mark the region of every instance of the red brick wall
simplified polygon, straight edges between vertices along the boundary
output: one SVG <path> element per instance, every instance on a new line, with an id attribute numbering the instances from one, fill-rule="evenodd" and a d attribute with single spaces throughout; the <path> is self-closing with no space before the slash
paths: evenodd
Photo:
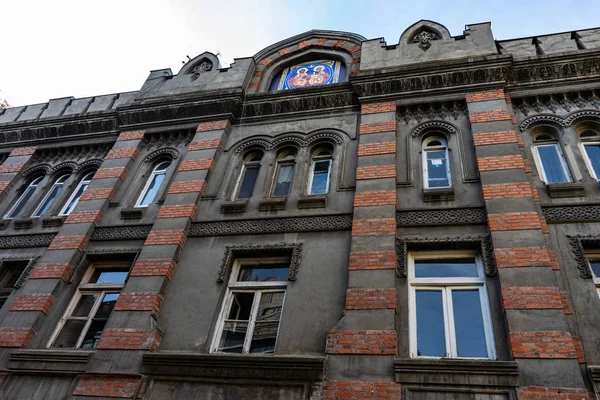
<path id="1" fill-rule="evenodd" d="M 164 299 L 161 294 L 152 292 L 130 292 L 126 293 L 121 293 L 113 310 L 120 311 L 149 311 L 158 313 Z"/>
<path id="2" fill-rule="evenodd" d="M 71 213 L 67 218 L 64 223 L 66 224 L 85 223 L 93 223 L 98 224 L 103 216 L 102 211 L 98 210 L 92 211 L 76 211 Z"/>
<path id="3" fill-rule="evenodd" d="M 563 303 L 558 287 L 538 287 L 525 286 L 521 287 L 502 287 L 502 299 L 504 308 L 508 310 L 525 309 L 563 309 Z"/>
<path id="4" fill-rule="evenodd" d="M 208 170 L 213 171 L 215 161 L 211 158 L 212 159 L 189 160 L 182 161 L 177 170 L 181 171 Z"/>
<path id="5" fill-rule="evenodd" d="M 482 185 L 483 194 L 485 200 L 498 199 L 512 199 L 517 198 L 532 197 L 532 192 L 530 184 L 527 182 L 519 182 L 517 183 L 493 184 L 486 184 Z"/>
<path id="6" fill-rule="evenodd" d="M 523 159 L 520 155 L 509 155 L 507 156 L 485 157 L 477 159 L 478 167 L 480 171 L 492 171 L 510 169 L 524 169 L 525 165 Z"/>
<path id="7" fill-rule="evenodd" d="M 326 354 L 360 354 L 383 355 L 395 355 L 397 340 L 396 331 L 392 330 L 363 330 L 359 331 L 331 331 L 327 337 Z"/>
<path id="8" fill-rule="evenodd" d="M 479 146 L 496 144 L 513 143 L 518 143 L 518 139 L 516 134 L 514 130 L 509 130 L 507 131 L 502 131 L 473 134 L 474 145 Z"/>
<path id="9" fill-rule="evenodd" d="M 179 230 L 152 230 L 149 234 L 144 244 L 145 246 L 154 245 L 179 245 L 182 249 L 186 239 L 185 229 L 181 229 Z"/>
<path id="10" fill-rule="evenodd" d="M 157 218 L 186 218 L 195 219 L 196 215 L 197 208 L 195 204 L 182 204 L 179 205 L 162 206 L 158 214 Z"/>
<path id="11" fill-rule="evenodd" d="M 517 399 L 552 400 L 591 400 L 593 397 L 586 389 L 580 388 L 539 387 L 527 386 L 522 386 L 517 389 Z"/>
<path id="12" fill-rule="evenodd" d="M 495 100 L 504 100 L 505 98 L 504 89 L 493 89 L 495 90 L 484 91 L 472 93 L 466 93 L 466 101 L 470 103 L 471 102 L 477 102 Z"/>
<path id="13" fill-rule="evenodd" d="M 359 180 L 373 179 L 390 178 L 396 178 L 396 164 L 388 164 L 390 165 L 372 166 L 358 167 L 356 171 L 356 179 Z"/>
<path id="14" fill-rule="evenodd" d="M 166 276 L 170 280 L 172 276 L 176 263 L 174 259 L 168 258 L 163 258 L 161 259 L 148 259 L 142 260 L 138 259 L 134 265 L 130 273 L 130 276 Z"/>
<path id="15" fill-rule="evenodd" d="M 385 154 L 394 154 L 396 151 L 396 142 L 382 142 L 380 143 L 359 144 L 358 149 L 358 156 L 380 155 Z"/>
<path id="16" fill-rule="evenodd" d="M 80 251 L 84 250 L 86 246 L 88 241 L 88 237 L 84 235 L 65 235 L 61 236 L 55 236 L 48 248 L 50 250 L 58 250 L 75 249 Z"/>
<path id="17" fill-rule="evenodd" d="M 80 378 L 74 390 L 73 395 L 77 396 L 96 397 L 123 398 L 133 398 L 134 395 L 141 382 L 141 378 L 133 378 L 102 376 L 85 376 Z"/>
<path id="18" fill-rule="evenodd" d="M 10 181 L 0 181 L 0 191 L 5 192 L 3 193 L 8 193 L 12 187 L 12 182 Z"/>
<path id="19" fill-rule="evenodd" d="M 385 205 L 396 205 L 396 193 L 395 189 L 390 191 L 377 191 L 369 192 L 355 193 L 354 202 L 354 207 L 376 206 Z"/>
<path id="20" fill-rule="evenodd" d="M 130 158 L 135 159 L 139 153 L 139 152 L 138 148 L 132 147 L 131 148 L 117 149 L 111 149 L 105 157 L 105 160 L 109 159 Z"/>
<path id="21" fill-rule="evenodd" d="M 200 140 L 191 142 L 188 147 L 188 151 L 192 151 L 212 149 L 216 149 L 220 150 L 222 146 L 222 142 L 221 139 L 207 139 L 203 140 Z"/>
<path id="22" fill-rule="evenodd" d="M 543 247 L 521 247 L 517 248 L 498 248 L 494 249 L 494 252 L 497 268 L 511 267 L 526 267 L 551 266 L 552 262 L 548 250 Z"/>
<path id="23" fill-rule="evenodd" d="M 395 218 L 380 218 L 376 219 L 354 219 L 352 227 L 352 236 L 363 236 L 386 235 L 395 235 L 396 231 L 396 223 Z"/>
<path id="24" fill-rule="evenodd" d="M 369 270 L 390 269 L 394 269 L 396 266 L 396 253 L 392 251 L 365 251 L 363 252 L 354 252 L 350 253 L 349 268 L 351 270 Z"/>
<path id="25" fill-rule="evenodd" d="M 145 132 L 143 131 L 131 131 L 127 132 L 122 132 L 119 136 L 117 140 L 119 141 L 134 140 L 142 139 L 144 136 Z"/>
<path id="26" fill-rule="evenodd" d="M 25 147 L 15 148 L 10 152 L 9 157 L 18 156 L 25 156 L 34 154 L 37 148 L 36 146 L 32 146 L 28 147 Z"/>
<path id="27" fill-rule="evenodd" d="M 126 179 L 127 173 L 127 169 L 124 167 L 115 167 L 113 168 L 101 168 L 97 170 L 93 178 L 95 179 L 118 178 L 122 180 Z"/>
<path id="28" fill-rule="evenodd" d="M 556 359 L 578 359 L 578 354 L 573 338 L 570 333 L 566 332 L 546 331 L 538 331 L 536 332 L 510 332 L 510 343 L 514 358 L 533 358 Z"/>
<path id="29" fill-rule="evenodd" d="M 10 328 L 2 327 L 0 330 L 0 347 L 22 348 L 26 348 L 30 346 L 35 336 L 35 332 L 33 328 Z"/>
<path id="30" fill-rule="evenodd" d="M 168 193 L 169 194 L 190 193 L 195 192 L 203 193 L 206 186 L 206 181 L 202 180 L 191 180 L 187 181 L 180 181 L 172 182 L 169 188 Z"/>
<path id="31" fill-rule="evenodd" d="M 488 214 L 488 223 L 491 231 L 523 230 L 534 229 L 541 229 L 540 219 L 536 212 L 516 212 L 512 213 L 506 213 Z"/>
<path id="32" fill-rule="evenodd" d="M 65 263 L 45 263 L 41 264 L 38 264 L 32 271 L 28 279 L 61 279 L 65 281 L 68 281 L 70 273 L 73 267 L 71 264 Z"/>
<path id="33" fill-rule="evenodd" d="M 361 104 L 361 114 L 363 115 L 368 114 L 381 113 L 394 112 L 396 109 L 396 102 L 386 102 L 382 103 Z"/>
<path id="34" fill-rule="evenodd" d="M 57 299 L 50 293 L 29 293 L 27 294 L 18 294 L 13 302 L 10 307 L 9 311 L 40 311 L 47 314 Z"/>
<path id="35" fill-rule="evenodd" d="M 161 337 L 157 332 L 150 329 L 120 328 L 108 328 L 103 331 L 97 346 L 98 349 L 138 350 L 155 350 L 160 343 Z"/>
<path id="36" fill-rule="evenodd" d="M 10 173 L 19 172 L 24 165 L 24 163 L 14 163 L 10 164 L 4 164 L 0 165 L 0 173 Z"/>
<path id="37" fill-rule="evenodd" d="M 485 112 L 475 113 L 469 115 L 469 119 L 471 123 L 487 122 L 491 122 L 507 120 L 511 120 L 511 116 L 507 109 L 500 109 L 498 110 L 489 111 Z"/>
<path id="38" fill-rule="evenodd" d="M 402 395 L 401 385 L 393 382 L 373 382 L 351 381 L 328 381 L 324 387 L 324 400 L 361 399 L 400 399 Z"/>
<path id="39" fill-rule="evenodd" d="M 195 132 L 201 132 L 217 130 L 221 130 L 223 129 L 228 131 L 230 128 L 230 122 L 227 120 L 221 120 L 219 121 L 215 121 L 200 123 L 197 128 Z"/>
<path id="40" fill-rule="evenodd" d="M 112 201 L 115 195 L 115 190 L 112 188 L 94 188 L 92 189 L 88 188 L 83 193 L 80 198 L 81 201 L 94 200 L 107 200 Z"/>
<path id="41" fill-rule="evenodd" d="M 391 120 L 393 121 L 389 121 L 367 124 L 361 124 L 359 132 L 361 135 L 365 134 L 369 134 L 385 132 L 396 132 L 396 120 Z"/>
<path id="42" fill-rule="evenodd" d="M 348 289 L 347 292 L 345 309 L 350 310 L 386 309 L 396 309 L 396 289 L 372 289 Z"/>

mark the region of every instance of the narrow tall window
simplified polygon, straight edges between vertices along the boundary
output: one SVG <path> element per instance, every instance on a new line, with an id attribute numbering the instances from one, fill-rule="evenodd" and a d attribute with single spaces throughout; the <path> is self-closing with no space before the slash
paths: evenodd
<path id="1" fill-rule="evenodd" d="M 448 148 L 445 139 L 438 137 L 429 137 L 423 141 L 422 155 L 423 159 L 424 185 L 425 188 L 437 188 L 450 187 L 452 186 L 450 166 L 448 154 Z"/>
<path id="2" fill-rule="evenodd" d="M 33 213 L 31 217 L 41 217 L 45 215 L 49 210 L 57 199 L 63 190 L 65 182 L 70 176 L 70 174 L 64 174 L 59 177 L 55 182 L 50 189 Z"/>
<path id="3" fill-rule="evenodd" d="M 600 297 L 600 251 L 596 250 L 597 251 L 587 254 L 587 258 L 589 267 L 592 273 L 593 280 L 596 287 L 596 291 Z"/>
<path id="4" fill-rule="evenodd" d="M 128 274 L 129 267 L 126 263 L 114 264 L 102 264 L 91 265 L 86 273 L 76 293 L 50 342 L 50 347 L 63 348 L 77 348 L 92 349 L 96 347 L 110 315 L 116 303 Z"/>
<path id="5" fill-rule="evenodd" d="M 233 266 L 229 281 L 226 295 L 217 328 L 217 332 L 211 348 L 211 352 L 234 353 L 274 353 L 286 290 L 289 267 L 289 259 L 250 259 L 236 260 Z"/>
<path id="6" fill-rule="evenodd" d="M 477 358 L 494 359 L 495 355 L 490 314 L 483 269 L 480 257 L 470 252 L 459 252 L 432 256 L 425 253 L 411 254 L 409 275 L 410 295 L 411 352 L 413 357 L 456 358 Z"/>
<path id="7" fill-rule="evenodd" d="M 146 207 L 153 202 L 166 176 L 166 172 L 171 164 L 171 161 L 164 161 L 155 166 L 144 187 L 136 203 L 136 207 Z"/>
<path id="8" fill-rule="evenodd" d="M 290 192 L 292 187 L 295 167 L 295 153 L 291 150 L 283 150 L 278 153 L 277 158 L 277 163 L 275 179 L 272 194 L 274 196 L 287 196 Z"/>
<path id="9" fill-rule="evenodd" d="M 237 184 L 234 193 L 234 197 L 241 199 L 246 199 L 252 196 L 259 172 L 260 168 L 260 163 L 264 154 L 259 151 L 254 151 L 247 154 L 244 158 Z"/>
<path id="10" fill-rule="evenodd" d="M 591 176 L 597 180 L 600 180 L 600 135 L 593 131 L 586 131 L 580 134 L 580 138 L 582 142 L 582 146 L 584 150 L 584 154 L 588 168 L 590 172 Z"/>
<path id="11" fill-rule="evenodd" d="M 559 183 L 572 182 L 572 178 L 568 167 L 559 143 L 557 143 L 550 135 L 542 134 L 535 137 L 534 152 L 540 165 L 540 173 L 542 180 L 548 184 L 553 183 Z"/>
<path id="12" fill-rule="evenodd" d="M 74 210 L 80 199 L 82 194 L 88 187 L 95 173 L 95 171 L 87 174 L 83 177 L 76 188 L 72 193 L 68 200 L 63 207 L 63 208 L 59 214 L 60 216 L 68 215 Z"/>
<path id="13" fill-rule="evenodd" d="M 311 195 L 325 194 L 329 192 L 330 179 L 332 164 L 332 153 L 331 149 L 324 147 L 319 147 L 312 153 L 312 163 L 308 185 L 308 194 Z"/>
<path id="14" fill-rule="evenodd" d="M 8 212 L 4 216 L 5 219 L 11 219 L 18 215 L 23 209 L 35 192 L 39 183 L 42 181 L 43 177 L 37 177 L 28 185 Z"/>

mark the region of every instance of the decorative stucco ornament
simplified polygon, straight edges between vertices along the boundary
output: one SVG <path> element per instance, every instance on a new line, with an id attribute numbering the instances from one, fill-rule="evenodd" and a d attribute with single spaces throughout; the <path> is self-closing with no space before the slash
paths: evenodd
<path id="1" fill-rule="evenodd" d="M 431 41 L 435 40 L 438 38 L 432 33 L 427 31 L 423 31 L 417 35 L 413 38 L 413 42 L 418 44 L 421 49 L 426 50 L 431 46 Z"/>
<path id="2" fill-rule="evenodd" d="M 213 64 L 209 61 L 203 61 L 203 62 L 193 68 L 192 73 L 193 74 L 199 74 L 211 71 L 213 67 Z"/>

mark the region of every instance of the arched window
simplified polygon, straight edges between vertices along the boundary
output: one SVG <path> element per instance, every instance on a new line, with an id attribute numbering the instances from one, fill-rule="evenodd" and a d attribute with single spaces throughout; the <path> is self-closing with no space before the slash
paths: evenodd
<path id="1" fill-rule="evenodd" d="M 537 160 L 541 179 L 548 184 L 553 183 L 559 183 L 572 182 L 572 177 L 565 159 L 560 145 L 556 139 L 551 134 L 545 133 L 539 133 L 534 139 L 533 153 Z"/>
<path id="2" fill-rule="evenodd" d="M 591 176 L 596 180 L 600 180 L 600 135 L 594 130 L 584 130 L 580 135 L 581 145 L 584 151 L 583 152 L 586 163 Z"/>
<path id="3" fill-rule="evenodd" d="M 31 181 L 8 212 L 4 216 L 5 219 L 11 219 L 18 215 L 22 211 L 24 207 L 35 192 L 39 183 L 43 180 L 43 176 L 39 176 Z"/>
<path id="4" fill-rule="evenodd" d="M 155 166 L 144 187 L 140 194 L 135 206 L 138 207 L 146 207 L 153 202 L 162 184 L 165 179 L 166 173 L 171 163 L 170 159 L 169 161 L 164 161 L 159 163 Z"/>
<path id="5" fill-rule="evenodd" d="M 45 215 L 49 210 L 59 196 L 63 189 L 66 181 L 70 176 L 70 174 L 63 174 L 58 178 L 44 197 L 35 210 L 31 216 L 34 217 L 41 217 Z"/>
<path id="6" fill-rule="evenodd" d="M 272 192 L 272 196 L 279 196 L 277 197 L 287 196 L 291 190 L 294 176 L 296 152 L 291 148 L 280 150 L 276 157 L 277 162 L 273 187 Z"/>
<path id="7" fill-rule="evenodd" d="M 311 159 L 312 161 L 308 184 L 308 194 L 313 195 L 326 194 L 329 190 L 333 151 L 329 146 L 318 146 L 312 153 Z"/>
<path id="8" fill-rule="evenodd" d="M 260 168 L 260 164 L 264 154 L 259 150 L 247 153 L 244 157 L 239 176 L 234 193 L 234 198 L 242 199 L 246 199 L 252 196 L 259 172 Z"/>
<path id="9" fill-rule="evenodd" d="M 423 150 L 422 157 L 423 161 L 424 183 L 424 188 L 436 188 L 451 187 L 452 185 L 450 164 L 448 154 L 448 147 L 445 139 L 441 137 L 436 136 L 427 138 L 423 141 L 422 150 Z"/>
<path id="10" fill-rule="evenodd" d="M 76 188 L 72 193 L 60 212 L 59 215 L 63 216 L 68 215 L 72 212 L 78 203 L 83 193 L 88 187 L 96 171 L 93 171 L 86 174 L 81 180 Z"/>

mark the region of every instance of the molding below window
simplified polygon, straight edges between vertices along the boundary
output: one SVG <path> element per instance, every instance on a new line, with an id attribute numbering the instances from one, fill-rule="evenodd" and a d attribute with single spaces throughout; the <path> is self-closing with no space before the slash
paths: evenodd
<path id="1" fill-rule="evenodd" d="M 298 199 L 298 209 L 321 208 L 326 208 L 326 201 L 327 195 L 301 195 Z"/>
<path id="2" fill-rule="evenodd" d="M 272 197 L 263 199 L 259 203 L 259 211 L 273 211 L 284 210 L 287 199 L 287 197 Z"/>
<path id="3" fill-rule="evenodd" d="M 122 220 L 126 220 L 141 219 L 144 213 L 145 207 L 143 208 L 140 207 L 136 208 L 125 208 L 121 209 L 120 215 Z"/>
<path id="4" fill-rule="evenodd" d="M 588 365 L 588 370 L 596 389 L 597 393 L 600 392 L 600 365 Z"/>
<path id="5" fill-rule="evenodd" d="M 236 200 L 227 200 L 222 203 L 221 207 L 221 211 L 223 214 L 234 213 L 244 213 L 247 209 L 248 199 L 240 199 Z"/>
<path id="6" fill-rule="evenodd" d="M 42 226 L 43 228 L 54 227 L 59 227 L 63 225 L 64 221 L 66 218 L 66 216 L 52 216 L 48 217 L 44 217 L 40 220 L 42 220 Z"/>
<path id="7" fill-rule="evenodd" d="M 455 196 L 453 187 L 446 187 L 444 188 L 431 188 L 423 189 L 423 200 L 426 202 L 449 201 L 454 201 Z"/>
<path id="8" fill-rule="evenodd" d="M 585 196 L 584 186 L 582 182 L 567 182 L 565 183 L 553 183 L 547 184 L 548 193 L 551 198 L 579 197 Z"/>
<path id="9" fill-rule="evenodd" d="M 87 366 L 95 351 L 75 350 L 53 350 L 31 349 L 20 349 L 10 353 L 8 368 L 19 370 L 20 369 L 54 371 L 73 371 L 82 372 L 87 370 Z"/>

